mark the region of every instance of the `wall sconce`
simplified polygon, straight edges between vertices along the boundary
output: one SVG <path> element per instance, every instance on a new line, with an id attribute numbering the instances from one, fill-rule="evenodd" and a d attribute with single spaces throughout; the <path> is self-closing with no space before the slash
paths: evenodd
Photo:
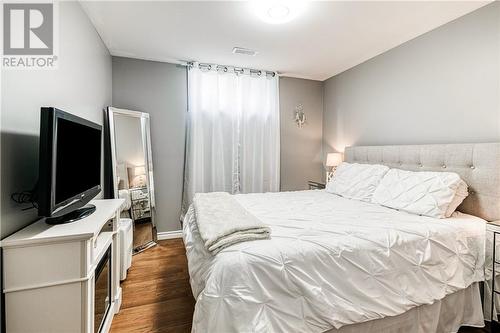
<path id="1" fill-rule="evenodd" d="M 343 157 L 341 153 L 328 153 L 325 165 L 329 168 L 331 169 L 326 172 L 326 181 L 327 183 L 332 179 L 334 174 L 337 167 L 337 166 L 341 164 L 343 160 Z"/>
<path id="2" fill-rule="evenodd" d="M 302 128 L 306 122 L 306 118 L 305 114 L 303 110 L 303 104 L 301 103 L 295 107 L 294 116 L 294 121 L 295 121 L 298 128 Z"/>

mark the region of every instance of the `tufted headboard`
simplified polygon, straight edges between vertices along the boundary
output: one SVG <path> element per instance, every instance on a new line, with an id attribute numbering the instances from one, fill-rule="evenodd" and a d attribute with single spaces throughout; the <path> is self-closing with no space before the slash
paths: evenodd
<path id="1" fill-rule="evenodd" d="M 382 164 L 394 168 L 416 171 L 442 171 L 457 172 L 469 186 L 469 195 L 459 207 L 459 211 L 480 217 L 488 221 L 500 220 L 500 143 L 478 143 L 474 144 L 449 144 L 415 145 L 377 146 L 361 146 L 347 147 L 344 156 L 345 162 L 354 163 Z"/>

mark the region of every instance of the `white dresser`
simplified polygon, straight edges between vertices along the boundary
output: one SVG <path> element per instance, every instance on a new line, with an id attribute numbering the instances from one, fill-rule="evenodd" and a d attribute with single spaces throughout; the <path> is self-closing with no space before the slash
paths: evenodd
<path id="1" fill-rule="evenodd" d="M 121 303 L 121 290 L 119 282 L 119 250 L 118 233 L 119 209 L 123 202 L 122 198 L 109 200 L 95 200 L 89 203 L 96 205 L 96 211 L 88 217 L 72 223 L 57 225 L 48 225 L 42 219 L 30 225 L 2 241 L 4 270 L 3 275 L 5 299 L 6 329 L 8 333 L 53 332 L 75 333 L 79 332 L 92 333 L 105 332 L 109 330 L 113 316 L 119 310 Z"/>

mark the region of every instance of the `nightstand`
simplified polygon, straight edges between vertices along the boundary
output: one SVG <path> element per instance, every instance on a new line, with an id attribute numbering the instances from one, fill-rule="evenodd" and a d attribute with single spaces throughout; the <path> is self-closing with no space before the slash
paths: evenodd
<path id="1" fill-rule="evenodd" d="M 325 183 L 318 182 L 312 181 L 308 181 L 309 190 L 325 189 Z"/>
<path id="2" fill-rule="evenodd" d="M 500 243 L 500 221 L 495 221 L 487 223 L 486 228 L 487 236 L 486 234 L 486 239 L 492 239 L 491 247 L 487 247 L 487 251 L 491 251 L 491 260 L 487 260 L 486 266 L 491 264 L 492 276 L 491 283 L 490 306 L 490 316 L 491 321 L 490 323 L 492 332 L 497 330 L 500 326 L 498 319 L 498 315 L 493 313 L 494 307 L 495 295 L 498 300 L 500 293 L 500 286 L 497 279 L 494 277 L 499 274 L 498 270 L 500 269 L 500 253 L 495 252 L 500 252 L 496 246 L 497 242 Z M 486 258 L 488 258 L 488 254 L 486 254 Z"/>
<path id="3" fill-rule="evenodd" d="M 151 218 L 151 212 L 149 199 L 149 195 L 146 187 L 139 187 L 130 189 L 131 200 L 132 212 L 132 216 L 135 221 L 144 219 Z"/>

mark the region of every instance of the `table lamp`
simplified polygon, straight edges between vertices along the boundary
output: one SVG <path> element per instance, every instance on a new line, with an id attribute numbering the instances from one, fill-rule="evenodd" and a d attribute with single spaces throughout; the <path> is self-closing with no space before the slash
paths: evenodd
<path id="1" fill-rule="evenodd" d="M 329 182 L 332 178 L 337 166 L 341 164 L 343 159 L 341 153 L 328 153 L 327 155 L 326 164 L 326 168 L 330 168 L 326 173 L 326 181 Z"/>
<path id="2" fill-rule="evenodd" d="M 139 166 L 135 166 L 133 169 L 133 179 L 132 183 L 133 187 L 142 187 L 146 185 L 146 179 L 145 175 L 146 173 L 145 166 L 143 165 Z"/>

